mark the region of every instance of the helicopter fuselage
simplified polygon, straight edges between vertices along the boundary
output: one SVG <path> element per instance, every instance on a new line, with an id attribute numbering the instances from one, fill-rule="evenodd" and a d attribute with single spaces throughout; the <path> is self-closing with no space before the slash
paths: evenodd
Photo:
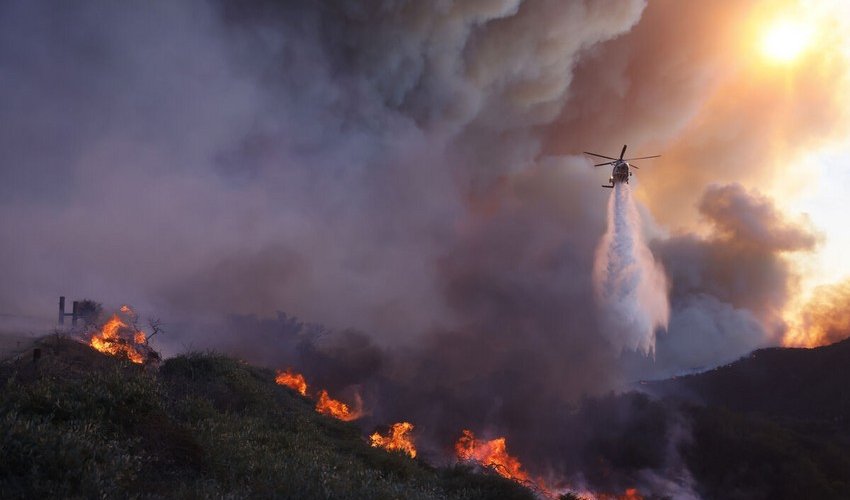
<path id="1" fill-rule="evenodd" d="M 595 167 L 606 165 L 613 165 L 611 177 L 609 179 L 609 185 L 603 185 L 604 188 L 614 188 L 617 183 L 628 183 L 629 179 L 632 174 L 631 169 L 633 168 L 638 169 L 637 165 L 628 163 L 629 161 L 656 158 L 661 155 L 656 155 L 634 158 L 623 158 L 628 145 L 624 145 L 618 158 L 585 151 L 585 154 L 599 158 L 610 160 L 592 165 Z"/>
<path id="2" fill-rule="evenodd" d="M 614 165 L 612 170 L 612 174 L 609 180 L 609 185 L 602 187 L 607 187 L 612 188 L 618 183 L 629 183 L 629 178 L 633 173 L 630 171 L 628 163 L 624 161 L 617 161 Z"/>

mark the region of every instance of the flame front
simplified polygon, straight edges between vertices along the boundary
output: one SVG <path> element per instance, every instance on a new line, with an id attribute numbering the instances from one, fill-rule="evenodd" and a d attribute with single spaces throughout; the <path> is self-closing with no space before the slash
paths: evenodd
<path id="1" fill-rule="evenodd" d="M 318 400 L 316 406 L 316 411 L 322 414 L 328 415 L 343 421 L 350 421 L 358 419 L 361 415 L 361 411 L 357 409 L 352 410 L 346 403 L 331 398 L 324 389 L 320 391 Z"/>
<path id="2" fill-rule="evenodd" d="M 456 457 L 462 461 L 474 461 L 491 468 L 504 477 L 518 481 L 528 481 L 529 477 L 525 471 L 521 470 L 521 464 L 517 458 L 509 455 L 506 449 L 506 438 L 502 437 L 487 441 L 478 441 L 470 430 L 463 430 L 462 435 L 455 444 Z"/>
<path id="3" fill-rule="evenodd" d="M 637 488 L 628 488 L 623 496 L 621 496 L 621 500 L 643 500 L 643 496 L 638 492 Z"/>
<path id="4" fill-rule="evenodd" d="M 278 385 L 283 385 L 299 392 L 302 396 L 306 396 L 307 390 L 307 384 L 303 375 L 295 372 L 290 368 L 288 368 L 284 371 L 277 370 L 275 381 Z"/>
<path id="5" fill-rule="evenodd" d="M 139 364 L 143 363 L 145 358 L 140 347 L 146 345 L 146 337 L 144 333 L 128 326 L 116 313 L 102 326 L 100 330 L 93 333 L 89 341 L 90 346 L 101 352 L 115 356 L 125 356 L 131 361 Z M 121 312 L 132 313 L 128 306 L 122 306 Z"/>
<path id="6" fill-rule="evenodd" d="M 414 427 L 410 422 L 400 422 L 392 425 L 389 433 L 385 437 L 376 432 L 370 436 L 371 446 L 383 448 L 388 451 L 400 451 L 408 455 L 412 458 L 415 458 L 417 453 L 412 435 L 410 434 Z"/>
<path id="7" fill-rule="evenodd" d="M 326 390 L 322 389 L 318 394 L 318 398 L 315 409 L 318 413 L 330 416 L 345 421 L 350 421 L 358 419 L 363 415 L 362 404 L 359 394 L 355 394 L 356 400 L 356 405 L 353 409 L 348 405 L 340 401 L 331 398 Z M 285 386 L 295 390 L 303 396 L 307 396 L 307 389 L 308 385 L 305 378 L 302 374 L 296 372 L 290 368 L 283 371 L 277 370 L 276 373 L 275 382 L 279 385 Z"/>

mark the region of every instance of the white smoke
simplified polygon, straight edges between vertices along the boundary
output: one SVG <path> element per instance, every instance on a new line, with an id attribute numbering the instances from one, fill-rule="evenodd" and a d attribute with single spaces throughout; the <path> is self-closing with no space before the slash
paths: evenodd
<path id="1" fill-rule="evenodd" d="M 608 211 L 608 228 L 597 249 L 594 267 L 594 283 L 597 300 L 602 310 L 602 328 L 619 351 L 625 348 L 655 355 L 655 331 L 657 327 L 667 328 L 670 313 L 667 282 L 663 268 L 656 261 L 643 240 L 640 230 L 640 219 L 629 185 L 625 183 L 616 183 L 609 200 Z"/>

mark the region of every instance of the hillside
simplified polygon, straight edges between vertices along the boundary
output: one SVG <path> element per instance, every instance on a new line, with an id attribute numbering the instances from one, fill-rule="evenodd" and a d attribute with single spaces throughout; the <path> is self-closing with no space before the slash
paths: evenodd
<path id="1" fill-rule="evenodd" d="M 847 383 L 850 378 L 850 339 L 838 343 L 813 349 L 785 348 L 771 348 L 758 350 L 735 362 L 706 372 L 649 384 L 653 392 L 663 395 L 680 397 L 712 405 L 721 406 L 736 411 L 786 419 L 816 420 L 831 423 L 839 428 L 850 426 L 850 387 Z"/>
<path id="2" fill-rule="evenodd" d="M 698 484 L 697 490 L 706 498 L 766 499 L 791 498 L 850 499 L 850 387 L 846 384 L 850 373 L 850 340 L 814 349 L 771 348 L 759 350 L 736 362 L 702 373 L 646 384 L 650 391 L 680 405 L 690 431 L 689 442 L 682 447 L 683 457 Z"/>
<path id="3" fill-rule="evenodd" d="M 0 418 L 4 432 L 0 436 L 0 498 L 180 497 L 185 498 L 279 498 L 532 499 L 531 491 L 498 475 L 478 473 L 464 467 L 436 468 L 416 459 L 370 447 L 356 426 L 315 413 L 312 402 L 274 383 L 274 373 L 218 354 L 190 354 L 166 360 L 158 370 L 97 353 L 83 344 L 52 336 L 41 341 L 42 356 L 36 365 L 29 355 L 0 366 L 4 389 L 0 399 Z"/>
<path id="4" fill-rule="evenodd" d="M 275 373 L 216 353 L 194 353 L 168 359 L 158 367 L 138 365 L 96 352 L 79 342 L 53 336 L 37 342 L 43 354 L 36 364 L 30 354 L 0 365 L 2 433 L 0 437 L 0 498 L 83 498 L 100 497 L 420 499 L 533 499 L 533 491 L 497 475 L 459 466 L 440 468 L 402 454 L 370 447 L 358 426 L 315 413 L 314 402 L 274 382 Z M 850 447 L 847 440 L 846 377 L 850 344 L 846 342 L 816 350 L 766 349 L 730 365 L 701 374 L 646 385 L 661 396 L 658 400 L 634 392 L 586 400 L 572 417 L 586 436 L 573 442 L 586 461 L 579 467 L 596 486 L 610 485 L 615 472 L 634 477 L 647 470 L 660 470 L 669 458 L 678 456 L 693 478 L 691 489 L 703 498 L 757 499 L 850 498 Z M 665 437 L 678 434 L 687 436 L 674 442 Z M 673 442 L 678 452 L 668 454 Z"/>

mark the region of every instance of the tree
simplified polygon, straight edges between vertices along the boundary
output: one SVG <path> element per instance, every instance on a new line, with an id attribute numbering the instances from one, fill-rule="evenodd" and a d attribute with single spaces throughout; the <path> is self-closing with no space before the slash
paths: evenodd
<path id="1" fill-rule="evenodd" d="M 85 299 L 77 303 L 77 318 L 83 321 L 84 327 L 88 328 L 98 324 L 101 318 L 103 309 L 100 303 L 90 299 Z"/>

